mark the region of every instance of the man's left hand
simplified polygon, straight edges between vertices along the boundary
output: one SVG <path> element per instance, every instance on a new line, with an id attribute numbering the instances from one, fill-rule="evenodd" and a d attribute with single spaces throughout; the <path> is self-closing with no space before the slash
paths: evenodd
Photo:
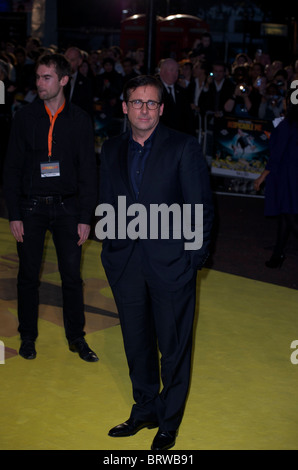
<path id="1" fill-rule="evenodd" d="M 78 224 L 78 233 L 79 237 L 78 246 L 84 245 L 83 244 L 88 239 L 90 232 L 90 225 L 84 224 Z"/>

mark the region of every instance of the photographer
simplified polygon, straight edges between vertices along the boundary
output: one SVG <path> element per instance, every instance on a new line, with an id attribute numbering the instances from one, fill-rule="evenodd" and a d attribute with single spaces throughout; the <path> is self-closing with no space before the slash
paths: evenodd
<path id="1" fill-rule="evenodd" d="M 260 119 L 273 120 L 283 115 L 284 111 L 284 100 L 280 93 L 279 88 L 275 83 L 272 82 L 267 85 L 265 94 L 262 98 L 259 108 L 258 116 Z"/>
<path id="2" fill-rule="evenodd" d="M 226 102 L 234 93 L 234 89 L 235 87 L 229 76 L 228 76 L 226 67 L 223 62 L 218 61 L 214 63 L 212 67 L 212 71 L 209 75 L 207 79 L 204 87 L 201 94 L 200 99 L 200 110 L 203 115 L 208 111 L 213 111 L 216 117 L 221 117 L 224 113 L 224 106 Z"/>
<path id="3" fill-rule="evenodd" d="M 252 107 L 252 103 L 249 96 L 252 88 L 244 84 L 238 84 L 235 88 L 233 95 L 227 100 L 224 106 L 225 111 L 240 117 L 250 116 L 250 111 Z"/>
<path id="4" fill-rule="evenodd" d="M 273 82 L 278 86 L 279 92 L 281 96 L 286 97 L 287 92 L 288 88 L 288 74 L 285 69 L 282 69 L 277 72 L 276 73 L 274 76 Z"/>
<path id="5" fill-rule="evenodd" d="M 246 67 L 236 67 L 233 78 L 235 83 L 235 87 L 233 93 L 224 104 L 224 108 L 225 112 L 232 114 L 239 117 L 249 117 L 256 116 L 257 114 L 258 105 L 257 101 L 252 93 L 252 86 L 247 85 L 248 81 L 248 75 Z"/>

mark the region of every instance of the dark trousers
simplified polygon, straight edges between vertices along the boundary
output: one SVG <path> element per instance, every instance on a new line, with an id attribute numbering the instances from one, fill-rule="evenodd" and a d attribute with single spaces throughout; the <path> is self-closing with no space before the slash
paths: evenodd
<path id="1" fill-rule="evenodd" d="M 274 250 L 274 254 L 278 256 L 283 255 L 285 250 L 286 245 L 291 232 L 298 238 L 298 214 L 280 214 L 278 220 L 277 238 Z"/>
<path id="2" fill-rule="evenodd" d="M 196 291 L 196 276 L 182 289 L 172 292 L 168 292 L 153 279 L 146 275 L 142 268 L 142 254 L 137 242 L 133 253 L 120 280 L 112 288 L 118 310 L 132 385 L 135 403 L 132 408 L 131 417 L 142 420 L 157 420 L 161 429 L 167 431 L 174 431 L 178 428 L 182 419 L 190 381 L 193 325 Z M 161 357 L 159 361 L 159 350 Z"/>
<path id="3" fill-rule="evenodd" d="M 81 248 L 77 244 L 79 238 L 77 230 L 78 222 L 76 203 L 75 197 L 62 202 L 50 204 L 41 203 L 33 199 L 22 200 L 22 218 L 24 226 L 24 241 L 17 243 L 19 259 L 19 269 L 17 286 L 18 296 L 18 307 L 19 331 L 22 339 L 36 340 L 38 333 L 39 279 L 45 240 L 46 231 L 51 230 L 57 254 L 58 265 L 62 283 L 63 305 L 63 316 L 66 336 L 69 342 L 85 335 L 83 331 L 85 321 L 84 316 L 84 308 L 82 286 L 82 281 L 80 276 Z"/>

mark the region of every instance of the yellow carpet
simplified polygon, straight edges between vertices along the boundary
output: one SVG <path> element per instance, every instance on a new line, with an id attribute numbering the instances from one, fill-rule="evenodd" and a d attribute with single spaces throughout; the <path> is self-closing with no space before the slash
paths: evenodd
<path id="1" fill-rule="evenodd" d="M 89 241 L 84 248 L 83 277 L 85 281 L 86 325 L 87 341 L 100 357 L 100 362 L 93 364 L 85 363 L 68 350 L 61 321 L 61 307 L 59 303 L 59 279 L 55 251 L 49 237 L 45 254 L 41 288 L 44 296 L 40 308 L 39 337 L 37 343 L 37 358 L 31 362 L 18 357 L 19 341 L 17 330 L 15 281 L 17 270 L 17 260 L 14 241 L 8 231 L 8 222 L 0 218 L 0 339 L 5 345 L 5 363 L 0 365 L 0 450 L 149 450 L 156 431 L 144 429 L 133 437 L 114 439 L 107 435 L 108 429 L 128 418 L 131 406 L 131 389 L 116 310 L 100 261 L 100 243 Z M 291 342 L 298 339 L 297 318 L 298 291 L 205 269 L 200 273 L 198 281 L 198 316 L 196 323 L 192 382 L 184 418 L 174 450 L 245 449 L 298 449 L 298 409 L 297 404 L 298 366 L 291 362 Z"/>

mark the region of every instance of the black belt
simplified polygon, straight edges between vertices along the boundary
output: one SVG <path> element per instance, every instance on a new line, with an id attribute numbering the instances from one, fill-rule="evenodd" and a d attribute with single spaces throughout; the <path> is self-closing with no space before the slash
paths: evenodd
<path id="1" fill-rule="evenodd" d="M 51 195 L 45 196 L 35 195 L 25 196 L 26 199 L 28 199 L 45 204 L 51 205 L 52 204 L 58 204 L 69 198 L 75 197 L 75 194 L 72 194 L 68 195 Z"/>

